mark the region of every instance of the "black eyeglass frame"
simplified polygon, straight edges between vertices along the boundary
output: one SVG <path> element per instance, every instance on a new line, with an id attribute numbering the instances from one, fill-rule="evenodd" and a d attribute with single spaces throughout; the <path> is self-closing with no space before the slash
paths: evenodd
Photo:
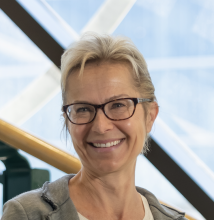
<path id="1" fill-rule="evenodd" d="M 65 104 L 62 108 L 63 111 L 66 115 L 69 121 L 74 124 L 78 125 L 82 125 L 91 123 L 95 118 L 97 113 L 97 109 L 101 108 L 105 116 L 109 119 L 113 121 L 118 121 L 125 120 L 130 118 L 134 115 L 136 107 L 137 104 L 140 103 L 148 102 L 152 102 L 152 100 L 151 99 L 143 98 L 121 98 L 119 99 L 112 100 L 100 105 L 96 105 L 87 103 L 74 103 L 66 105 Z M 132 115 L 127 118 L 123 119 L 113 119 L 108 117 L 104 110 L 106 104 L 107 104 L 114 101 L 125 100 L 123 99 L 128 99 L 133 101 L 134 103 L 134 109 Z M 67 114 L 67 109 L 70 105 L 71 106 L 76 104 L 86 104 L 94 107 L 95 108 L 95 112 L 94 116 L 92 120 L 86 123 L 80 123 L 82 124 L 72 122 L 68 115 Z"/>

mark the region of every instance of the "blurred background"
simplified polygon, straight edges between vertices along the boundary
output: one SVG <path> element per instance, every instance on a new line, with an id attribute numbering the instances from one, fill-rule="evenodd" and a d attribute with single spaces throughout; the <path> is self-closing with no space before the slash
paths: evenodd
<path id="1" fill-rule="evenodd" d="M 132 0 L 115 1 L 112 6 L 112 1 L 96 0 L 83 0 L 79 1 L 73 0 L 22 0 L 18 1 L 59 44 L 65 49 L 83 33 L 90 30 L 117 35 L 127 36 L 133 41 L 145 58 L 153 82 L 156 89 L 155 93 L 160 107 L 159 121 L 176 139 L 183 147 L 207 169 L 210 175 L 214 175 L 214 119 L 213 115 L 214 103 L 214 0 Z M 62 132 L 63 120 L 61 113 L 61 106 L 62 102 L 60 88 L 57 83 L 49 85 L 47 76 L 53 65 L 51 61 L 0 8 L 0 118 L 4 119 L 26 131 L 77 157 L 70 140 L 66 143 L 64 132 Z M 161 200 L 190 214 L 197 219 L 205 219 L 165 177 L 143 156 L 138 157 L 136 172 L 136 185 L 146 188 L 153 193 Z M 65 173 L 38 159 L 20 150 L 20 154 L 24 155 L 28 160 L 32 168 L 42 168 L 50 170 L 51 182 L 66 174 Z M 42 91 L 43 99 L 34 100 L 33 94 L 41 93 L 40 81 L 50 89 Z M 150 135 L 158 138 L 159 124 L 155 124 Z M 0 183 L 0 216 L 2 212 L 2 187 Z M 6 169 L 0 161 L 0 173 Z M 26 95 L 32 95 L 31 101 L 26 102 Z M 173 154 L 173 149 L 170 145 L 165 147 Z M 107 7 L 110 12 L 106 13 Z"/>

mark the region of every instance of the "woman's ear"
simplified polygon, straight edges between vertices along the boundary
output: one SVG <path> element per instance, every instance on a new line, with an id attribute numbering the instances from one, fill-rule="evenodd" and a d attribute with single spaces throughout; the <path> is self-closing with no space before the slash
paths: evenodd
<path id="1" fill-rule="evenodd" d="M 159 107 L 157 103 L 158 102 L 153 102 L 151 104 L 150 102 L 148 109 L 147 108 L 147 113 L 146 128 L 148 134 L 151 130 L 154 122 L 157 116 L 159 111 Z"/>

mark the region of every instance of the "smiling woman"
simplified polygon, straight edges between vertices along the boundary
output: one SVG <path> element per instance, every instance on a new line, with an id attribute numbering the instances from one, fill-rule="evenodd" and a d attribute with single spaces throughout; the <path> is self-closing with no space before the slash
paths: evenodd
<path id="1" fill-rule="evenodd" d="M 62 85 L 63 113 L 65 120 L 65 127 L 71 136 L 74 147 L 82 163 L 82 169 L 75 175 L 68 175 L 52 183 L 45 183 L 42 189 L 26 193 L 17 197 L 6 203 L 4 207 L 3 220 L 22 219 L 38 219 L 107 220 L 111 219 L 120 220 L 149 220 L 156 219 L 160 220 L 179 219 L 185 219 L 184 214 L 160 204 L 154 195 L 146 190 L 135 186 L 135 169 L 137 156 L 142 152 L 146 152 L 148 136 L 158 113 L 158 107 L 154 93 L 154 88 L 143 57 L 130 40 L 122 37 L 113 37 L 106 35 L 99 35 L 90 33 L 86 35 L 68 49 L 62 56 Z"/>

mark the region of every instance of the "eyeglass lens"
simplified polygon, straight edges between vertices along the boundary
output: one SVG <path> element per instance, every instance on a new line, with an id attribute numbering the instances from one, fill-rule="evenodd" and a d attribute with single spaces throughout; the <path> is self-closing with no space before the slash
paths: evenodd
<path id="1" fill-rule="evenodd" d="M 104 108 L 104 111 L 108 118 L 115 120 L 122 120 L 128 118 L 133 114 L 135 107 L 133 100 L 129 99 L 122 99 L 120 100 L 115 100 L 106 104 Z M 72 105 L 67 108 L 67 114 L 69 118 L 73 123 L 78 124 L 83 124 L 88 123 L 92 121 L 96 113 L 96 111 L 95 107 L 89 104 L 81 104 L 77 103 L 77 104 Z"/>

